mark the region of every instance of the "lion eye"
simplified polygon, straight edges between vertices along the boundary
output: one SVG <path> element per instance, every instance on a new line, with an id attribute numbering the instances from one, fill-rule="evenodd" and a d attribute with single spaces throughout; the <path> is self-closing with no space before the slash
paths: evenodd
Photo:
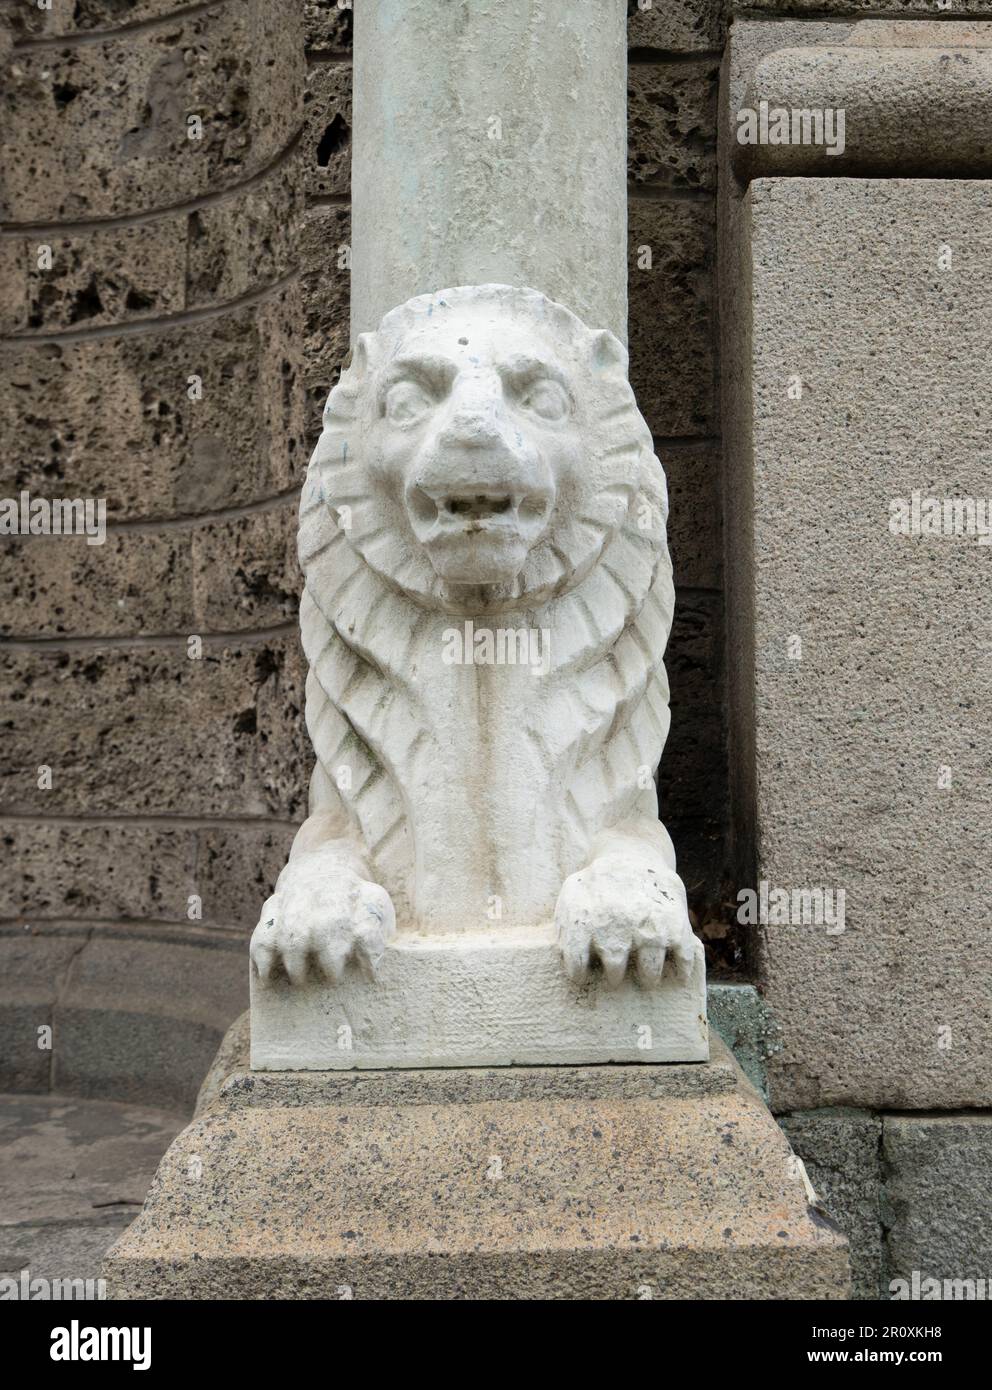
<path id="1" fill-rule="evenodd" d="M 544 378 L 528 384 L 521 393 L 520 402 L 523 407 L 533 412 L 543 419 L 550 421 L 562 420 L 569 412 L 570 402 L 566 391 L 558 382 L 550 378 Z"/>
<path id="2" fill-rule="evenodd" d="M 394 383 L 387 391 L 384 403 L 384 412 L 391 421 L 398 424 L 409 424 L 419 419 L 433 408 L 434 402 L 432 398 L 424 388 L 416 382 L 408 379 Z"/>

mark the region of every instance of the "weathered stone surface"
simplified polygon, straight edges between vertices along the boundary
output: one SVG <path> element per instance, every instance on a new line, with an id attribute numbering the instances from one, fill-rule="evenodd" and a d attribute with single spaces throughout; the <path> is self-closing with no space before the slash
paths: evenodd
<path id="1" fill-rule="evenodd" d="M 179 0 L 73 0 L 72 5 L 56 1 L 49 9 L 41 9 L 24 5 L 10 5 L 4 19 L 9 20 L 16 34 L 53 38 L 63 35 L 87 34 L 94 30 L 113 29 L 157 20 L 169 22 L 175 11 L 183 7 Z"/>
<path id="2" fill-rule="evenodd" d="M 177 932 L 149 927 L 128 931 L 101 929 L 79 950 L 54 1012 L 55 1042 L 53 1089 L 73 1094 L 191 1109 L 200 1085 L 226 1029 L 245 1007 L 247 992 L 243 938 L 212 933 L 208 930 Z"/>
<path id="3" fill-rule="evenodd" d="M 224 518 L 196 526 L 191 532 L 191 560 L 194 622 L 208 632 L 270 627 L 297 615 L 301 579 L 296 550 L 297 498 L 294 494 L 285 504 L 229 520 Z"/>
<path id="4" fill-rule="evenodd" d="M 697 589 L 687 589 L 678 591 L 671 638 L 666 653 L 672 709 L 680 714 L 681 722 L 686 723 L 691 712 L 718 713 L 722 699 L 721 674 L 723 640 L 722 627 L 722 601 L 719 592 Z"/>
<path id="5" fill-rule="evenodd" d="M 882 1137 L 887 1200 L 884 1298 L 899 1292 L 888 1281 L 903 1280 L 911 1285 L 915 1271 L 923 1280 L 984 1280 L 982 1297 L 987 1298 L 992 1268 L 992 1232 L 989 1221 L 988 1191 L 992 1180 L 992 1115 L 946 1115 L 932 1116 L 884 1116 Z M 943 1292 L 943 1298 L 975 1297 L 966 1292 Z"/>
<path id="6" fill-rule="evenodd" d="M 185 308 L 186 216 L 165 218 L 142 224 L 74 234 L 38 233 L 14 241 L 19 257 L 18 273 L 23 279 L 27 307 L 26 328 L 50 333 L 62 329 L 100 326 L 116 322 L 165 316 Z M 45 246 L 50 249 L 51 269 L 38 266 Z M 16 326 L 4 323 L 3 328 L 9 332 Z"/>
<path id="7" fill-rule="evenodd" d="M 641 410 L 655 437 L 707 435 L 716 431 L 715 372 L 713 310 L 716 257 L 712 207 L 706 203 L 668 202 L 631 198 L 628 216 L 628 254 L 630 321 L 629 341 L 631 381 Z"/>
<path id="8" fill-rule="evenodd" d="M 301 480 L 305 463 L 303 441 L 303 386 L 298 374 L 300 287 L 293 283 L 254 304 L 196 321 L 117 336 L 80 337 L 54 342 L 0 347 L 0 436 L 13 444 L 7 496 L 26 488 L 34 497 L 104 497 L 109 519 L 170 516 L 238 505 L 286 491 Z M 190 376 L 200 377 L 202 399 L 188 396 Z"/>
<path id="9" fill-rule="evenodd" d="M 270 824 L 202 827 L 197 832 L 197 890 L 202 898 L 205 920 L 237 924 L 249 931 L 257 921 L 259 906 L 272 891 L 279 873 L 286 860 L 297 826 L 279 822 Z"/>
<path id="10" fill-rule="evenodd" d="M 825 14 L 842 18 L 856 18 L 865 13 L 876 16 L 882 11 L 897 16 L 933 19 L 936 6 L 931 0 L 879 0 L 730 0 L 733 12 L 761 12 L 769 18 L 782 17 L 784 21 L 803 14 L 811 14 L 819 18 Z M 955 29 L 965 17 L 992 15 L 992 0 L 954 0 L 953 7 L 947 17 L 955 21 Z M 905 42 L 913 42 L 910 30 L 905 35 Z"/>
<path id="11" fill-rule="evenodd" d="M 185 215 L 186 277 L 186 307 L 190 309 L 233 300 L 281 278 L 299 266 L 299 222 L 301 211 L 300 151 L 296 151 L 260 180 L 219 199 L 206 203 Z"/>
<path id="12" fill-rule="evenodd" d="M 657 445 L 658 455 L 666 474 L 670 503 L 668 535 L 676 589 L 720 589 L 722 584 L 722 496 L 720 482 L 720 449 L 712 443 L 674 445 L 659 441 Z"/>
<path id="13" fill-rule="evenodd" d="M 352 48 L 353 17 L 352 6 L 340 7 L 337 0 L 304 0 L 304 26 L 306 46 L 309 53 L 339 53 Z"/>
<path id="14" fill-rule="evenodd" d="M 317 206 L 307 210 L 301 235 L 300 250 L 305 326 L 303 356 L 307 398 L 307 448 L 311 451 L 320 433 L 322 413 L 329 392 L 338 380 L 349 349 L 350 245 L 351 230 L 349 209 L 336 206 Z"/>
<path id="15" fill-rule="evenodd" d="M 882 1117 L 866 1111 L 839 1109 L 795 1112 L 777 1117 L 796 1153 L 802 1159 L 818 1197 L 849 1241 L 852 1272 L 852 1298 L 873 1300 L 879 1297 L 882 1268 L 882 1168 L 881 1163 Z"/>
<path id="16" fill-rule="evenodd" d="M 628 176 L 636 183 L 648 186 L 713 190 L 716 185 L 716 146 L 715 125 L 718 64 L 715 58 L 695 63 L 632 64 L 628 71 Z"/>
<path id="17" fill-rule="evenodd" d="M 303 60 L 298 5 L 282 0 L 205 7 L 174 17 L 175 4 L 59 0 L 33 32 L 140 25 L 119 34 L 39 43 L 17 52 L 5 74 L 0 141 L 7 141 L 3 217 L 14 223 L 0 243 L 3 302 L 0 333 L 48 336 L 3 344 L 0 425 L 8 465 L 4 495 L 106 497 L 112 526 L 104 547 L 38 538 L 6 543 L 0 561 L 5 630 L 19 638 L 125 637 L 280 627 L 296 615 L 295 492 L 304 460 L 299 287 L 288 279 L 296 262 L 294 215 L 302 181 L 287 151 L 301 129 Z M 9 1085 L 49 1086 L 53 1053 L 37 1050 L 37 1027 L 54 1021 L 59 1085 L 191 1099 L 227 1016 L 223 999 L 237 1012 L 246 998 L 244 946 L 175 971 L 171 947 L 203 929 L 191 922 L 158 947 L 128 944 L 121 926 L 112 946 L 89 948 L 87 936 L 114 919 L 183 922 L 193 893 L 207 923 L 251 926 L 293 832 L 286 824 L 203 826 L 211 795 L 258 778 L 258 785 L 227 803 L 231 817 L 279 814 L 271 789 L 305 788 L 301 704 L 279 674 L 292 655 L 277 635 L 237 650 L 241 673 L 226 686 L 209 644 L 197 683 L 181 643 L 121 648 L 23 646 L 3 658 L 44 668 L 45 693 L 6 686 L 5 766 L 23 754 L 37 765 L 63 756 L 61 790 L 33 802 L 35 818 L 3 822 L 11 866 L 0 910 L 33 926 L 12 941 L 36 963 L 15 956 L 3 998 L 3 1076 Z M 145 778 L 160 780 L 146 824 L 126 824 Z M 166 1015 L 175 992 L 203 1001 L 203 1017 L 182 1021 Z M 229 735 L 221 759 L 235 774 L 233 782 L 210 763 L 219 730 Z M 186 116 L 203 116 L 204 140 L 186 140 Z M 38 267 L 40 244 L 53 247 L 53 270 Z M 217 516 L 216 511 L 260 502 L 272 506 Z M 20 801 L 22 765 L 6 788 Z M 199 377 L 203 399 L 189 399 L 190 377 Z M 218 314 L 210 310 L 243 297 L 249 302 Z M 51 1014 L 60 990 L 66 1013 Z"/>
<path id="18" fill-rule="evenodd" d="M 191 893 L 199 898 L 203 924 L 250 929 L 257 919 L 259 903 L 269 895 L 285 860 L 296 826 L 282 823 L 151 824 L 120 822 L 102 823 L 0 819 L 0 837 L 10 868 L 0 891 L 0 918 L 18 918 L 30 925 L 54 918 L 182 922 L 188 919 Z"/>
<path id="19" fill-rule="evenodd" d="M 24 271 L 22 247 L 16 239 L 0 238 L 0 329 L 6 332 L 16 332 L 26 326 L 28 311 L 27 302 L 26 275 Z"/>
<path id="20" fill-rule="evenodd" d="M 659 793 L 663 820 L 671 829 L 691 906 L 699 913 L 718 898 L 724 868 L 722 844 L 726 813 L 726 758 L 722 731 L 721 706 L 723 695 L 722 648 L 722 601 L 719 594 L 682 590 L 677 594 L 672 636 L 665 656 L 671 691 L 672 724 L 659 773 Z"/>
<path id="21" fill-rule="evenodd" d="M 156 530 L 128 528 L 111 532 L 103 546 L 88 545 L 85 537 L 27 537 L 8 544 L 0 557 L 0 580 L 4 602 L 3 633 L 10 636 L 90 636 L 95 637 L 229 632 L 275 626 L 296 615 L 300 583 L 296 551 L 297 498 L 293 496 L 265 510 Z"/>
<path id="22" fill-rule="evenodd" d="M 47 1091 L 50 1085 L 53 1052 L 41 1030 L 53 1028 L 55 1002 L 63 986 L 71 963 L 80 948 L 81 938 L 62 937 L 17 927 L 0 926 L 0 1091 Z"/>
<path id="23" fill-rule="evenodd" d="M 2 656 L 4 696 L 0 724 L 4 731 L 5 757 L 0 782 L 3 803 L 9 810 L 33 814 L 167 814 L 295 817 L 304 807 L 309 753 L 303 729 L 303 675 L 296 631 L 242 643 L 214 644 L 205 640 L 202 659 L 189 659 L 186 641 L 148 646 L 61 651 L 49 649 L 8 651 Z M 39 765 L 52 768 L 52 790 L 38 789 Z"/>
<path id="24" fill-rule="evenodd" d="M 233 301 L 283 277 L 295 267 L 299 255 L 297 219 L 300 196 L 297 152 L 260 180 L 192 210 L 168 213 L 130 225 L 92 226 L 79 230 L 44 230 L 0 241 L 0 262 L 6 271 L 0 308 L 0 331 L 48 333 L 160 318 L 180 311 Z"/>
<path id="25" fill-rule="evenodd" d="M 669 1090 L 678 1068 L 637 1067 L 507 1072 L 497 1099 L 489 1088 L 493 1073 L 398 1073 L 370 1090 L 350 1078 L 236 1077 L 166 1153 L 142 1215 L 108 1254 L 109 1296 L 193 1297 L 518 1298 L 844 1298 L 847 1289 L 846 1246 L 808 1207 L 784 1137 L 742 1077 L 733 1089 Z M 726 1054 L 697 1071 L 726 1070 Z M 308 1219 L 318 1202 L 323 1219 Z"/>
<path id="26" fill-rule="evenodd" d="M 156 25 L 93 42 L 21 48 L 13 53 L 3 91 L 0 155 L 5 168 L 5 217 L 14 222 L 37 222 L 132 214 L 223 189 L 268 166 L 299 131 L 303 57 L 300 5 L 291 0 L 250 0 L 177 15 L 173 24 Z M 202 139 L 188 138 L 188 116 L 202 119 Z M 265 96 L 253 90 L 264 72 Z"/>
<path id="27" fill-rule="evenodd" d="M 107 920 L 118 917 L 175 920 L 186 917 L 189 894 L 197 891 L 195 872 L 195 832 L 177 827 L 8 820 L 0 822 L 0 837 L 11 870 L 4 877 L 0 895 L 0 917 L 34 919 L 75 916 Z"/>
<path id="28" fill-rule="evenodd" d="M 352 69 L 350 62 L 330 62 L 311 63 L 308 69 L 304 101 L 304 146 L 306 153 L 306 187 L 311 195 L 348 195 L 350 191 L 352 111 L 351 107 Z"/>
<path id="29" fill-rule="evenodd" d="M 730 651 L 739 748 L 731 763 L 745 769 L 737 818 L 758 836 L 757 877 L 774 887 L 844 890 L 846 930 L 830 934 L 822 924 L 762 929 L 761 976 L 768 1001 L 783 1030 L 783 1052 L 771 1062 L 771 1100 L 781 1110 L 850 1103 L 898 1108 L 982 1105 L 990 1102 L 988 980 L 992 975 L 986 887 L 990 668 L 992 595 L 985 547 L 974 537 L 902 535 L 890 529 L 893 502 L 913 495 L 988 499 L 987 430 L 976 404 L 986 393 L 992 218 L 989 184 L 965 181 L 778 179 L 752 182 L 743 208 L 752 269 L 730 279 L 751 289 L 735 329 L 751 373 L 728 361 L 724 375 L 741 386 L 741 413 L 728 421 L 735 452 L 727 472 L 745 489 L 732 499 L 741 561 L 727 611 L 754 618 L 736 625 Z M 944 245 L 952 247 L 953 269 L 942 270 L 938 258 Z M 789 637 L 802 639 L 801 659 L 789 660 Z M 801 399 L 790 398 L 789 384 L 803 382 Z"/>
<path id="30" fill-rule="evenodd" d="M 724 729 L 718 713 L 680 716 L 666 747 L 658 784 L 660 813 L 671 834 L 676 849 L 678 872 L 685 885 L 688 902 L 697 924 L 720 910 L 721 888 L 727 872 L 725 839 L 726 809 Z M 711 965 L 726 963 L 709 953 Z"/>
<path id="31" fill-rule="evenodd" d="M 190 561 L 190 531 L 170 529 L 157 533 L 127 531 L 109 535 L 103 546 L 89 545 L 85 536 L 26 537 L 7 542 L 0 557 L 0 573 L 4 603 L 3 634 L 10 637 L 85 636 L 114 636 L 132 633 L 158 634 L 198 630 L 193 617 L 193 583 Z"/>
<path id="32" fill-rule="evenodd" d="M 674 52 L 719 49 L 722 39 L 723 0 L 646 0 L 627 0 L 628 24 L 628 42 L 631 48 L 644 48 Z"/>

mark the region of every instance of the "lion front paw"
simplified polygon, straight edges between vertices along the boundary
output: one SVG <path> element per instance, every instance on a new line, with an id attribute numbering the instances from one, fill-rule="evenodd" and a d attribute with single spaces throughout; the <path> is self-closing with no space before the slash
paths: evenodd
<path id="1" fill-rule="evenodd" d="M 703 948 L 690 926 L 684 888 L 678 876 L 664 866 L 648 867 L 620 856 L 596 860 L 588 867 L 570 876 L 564 883 L 557 902 L 555 919 L 565 972 L 576 985 L 587 981 L 594 958 L 600 962 L 607 987 L 618 988 L 632 961 L 641 984 L 652 989 L 660 984 L 667 956 L 670 952 L 682 977 L 687 977 Z"/>
<path id="2" fill-rule="evenodd" d="M 374 978 L 386 946 L 396 932 L 394 907 L 385 889 L 340 866 L 329 874 L 324 866 L 309 867 L 302 862 L 288 865 L 275 893 L 267 900 L 251 940 L 250 957 L 261 981 L 268 981 L 280 965 L 294 985 L 302 985 L 312 965 L 332 983 L 339 984 L 348 961 L 355 960 L 370 978 Z"/>

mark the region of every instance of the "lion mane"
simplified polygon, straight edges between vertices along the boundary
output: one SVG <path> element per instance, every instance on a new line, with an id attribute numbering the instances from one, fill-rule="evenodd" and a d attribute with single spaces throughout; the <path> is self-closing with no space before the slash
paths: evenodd
<path id="1" fill-rule="evenodd" d="M 399 924 L 426 930 L 463 930 L 550 920 L 562 880 L 583 865 L 595 836 L 634 816 L 658 816 L 654 776 L 670 725 L 663 655 L 672 623 L 674 592 L 666 540 L 667 494 L 664 475 L 628 381 L 626 351 L 611 334 L 594 330 L 537 291 L 503 286 L 469 286 L 414 298 L 385 316 L 376 332 L 359 337 L 351 362 L 329 396 L 300 502 L 299 556 L 306 583 L 301 603 L 302 640 L 308 663 L 306 722 L 316 755 L 309 810 L 340 816 L 342 834 L 356 836 L 365 846 L 374 878 L 391 893 Z M 569 360 L 575 380 L 576 412 L 585 450 L 585 472 L 571 490 L 559 495 L 548 532 L 535 544 L 515 585 L 484 608 L 454 607 L 413 533 L 401 503 L 371 481 L 362 440 L 374 415 L 376 374 L 412 328 L 467 301 L 495 313 L 529 314 Z M 478 625 L 517 624 L 550 633 L 550 662 L 543 672 L 453 668 L 440 661 L 443 631 L 469 617 Z M 490 847 L 480 863 L 469 847 L 482 841 Z"/>

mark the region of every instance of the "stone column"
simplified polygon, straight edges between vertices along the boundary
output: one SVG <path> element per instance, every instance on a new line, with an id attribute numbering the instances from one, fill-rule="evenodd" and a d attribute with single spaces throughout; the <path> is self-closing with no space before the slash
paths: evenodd
<path id="1" fill-rule="evenodd" d="M 353 162 L 352 332 L 374 329 L 384 313 L 417 294 L 467 284 L 500 283 L 533 288 L 570 307 L 592 328 L 607 328 L 626 341 L 626 32 L 624 4 L 590 0 L 531 0 L 526 4 L 476 0 L 453 7 L 434 0 L 383 0 L 356 6 Z"/>

